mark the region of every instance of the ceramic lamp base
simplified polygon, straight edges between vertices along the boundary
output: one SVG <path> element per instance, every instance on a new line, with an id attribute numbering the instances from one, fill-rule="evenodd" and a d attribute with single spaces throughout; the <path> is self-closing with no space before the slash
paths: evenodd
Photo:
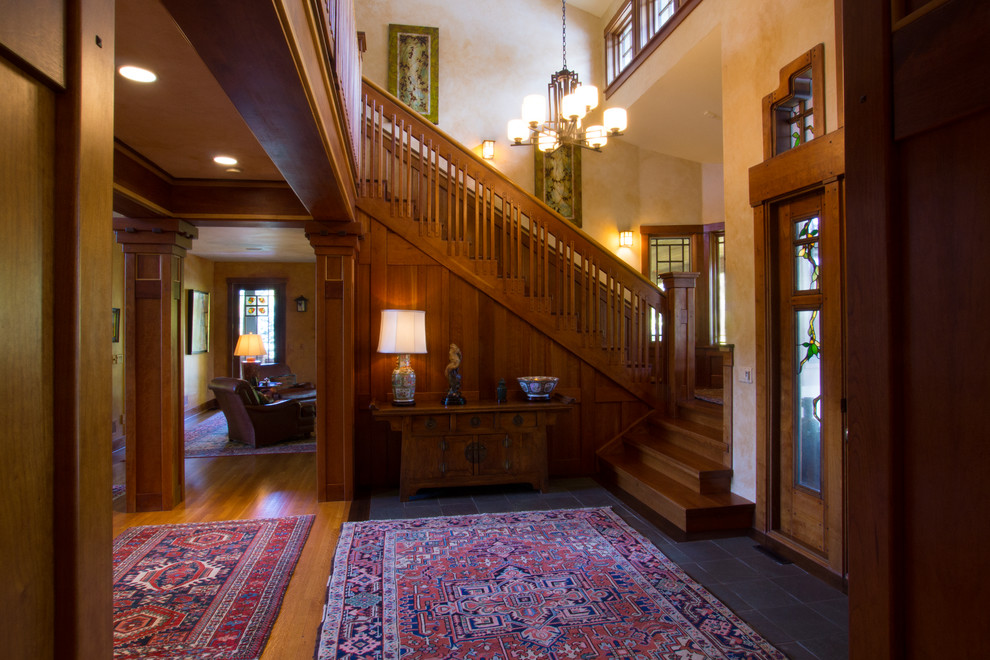
<path id="1" fill-rule="evenodd" d="M 414 394 L 415 396 L 416 376 L 414 371 L 410 365 L 410 354 L 397 355 L 397 365 L 395 369 L 392 373 L 392 383 L 393 393 L 392 406 L 411 406 L 415 405 Z"/>

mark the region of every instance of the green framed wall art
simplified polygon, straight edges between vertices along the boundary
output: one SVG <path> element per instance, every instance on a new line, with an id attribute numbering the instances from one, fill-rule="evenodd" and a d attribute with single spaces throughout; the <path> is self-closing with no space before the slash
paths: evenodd
<path id="1" fill-rule="evenodd" d="M 534 147 L 535 159 L 534 167 L 535 181 L 535 196 L 577 227 L 582 227 L 581 154 L 580 148 L 572 146 L 562 146 L 551 152 L 546 153 Z"/>
<path id="2" fill-rule="evenodd" d="M 438 124 L 438 112 L 439 28 L 389 24 L 388 91 L 433 123 Z"/>

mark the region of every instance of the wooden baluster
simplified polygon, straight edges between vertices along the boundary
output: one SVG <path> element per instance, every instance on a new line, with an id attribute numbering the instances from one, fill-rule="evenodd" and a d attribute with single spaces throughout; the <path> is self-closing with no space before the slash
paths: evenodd
<path id="1" fill-rule="evenodd" d="M 392 119 L 391 142 L 392 142 L 390 164 L 388 175 L 388 193 L 390 200 L 390 207 L 394 216 L 400 215 L 400 205 L 401 185 L 399 180 L 401 169 L 401 163 L 400 144 L 402 129 L 402 124 L 393 112 Z"/>
<path id="2" fill-rule="evenodd" d="M 358 177 L 358 188 L 360 197 L 368 197 L 368 192 L 366 182 L 367 175 L 366 171 L 368 152 L 369 150 L 366 142 L 367 136 L 367 105 L 369 102 L 368 94 L 364 94 L 361 110 L 360 127 L 360 143 Z"/>
<path id="3" fill-rule="evenodd" d="M 385 107 L 381 106 L 378 115 L 378 120 L 376 130 L 376 146 L 375 150 L 376 164 L 376 199 L 384 199 L 385 195 L 384 170 L 384 154 L 385 150 L 384 143 L 384 123 L 385 119 L 384 108 Z"/>
<path id="4" fill-rule="evenodd" d="M 495 220 L 495 192 L 490 187 L 487 193 L 489 200 L 489 220 L 488 218 L 490 235 L 489 246 L 489 253 L 488 258 L 492 259 L 496 259 L 495 248 L 496 227 Z"/>
<path id="5" fill-rule="evenodd" d="M 572 239 L 568 245 L 569 252 L 568 271 L 568 328 L 573 331 L 577 329 L 577 321 L 575 303 L 575 279 L 576 275 L 575 270 L 576 266 L 575 247 L 574 242 Z"/>
<path id="6" fill-rule="evenodd" d="M 516 259 L 515 268 L 515 274 L 517 279 L 521 279 L 523 274 L 522 265 L 522 221 L 523 215 L 520 207 L 514 207 L 516 237 L 515 254 Z"/>
<path id="7" fill-rule="evenodd" d="M 439 188 L 440 170 L 440 154 L 438 148 L 434 148 L 431 140 L 431 175 L 433 178 L 433 192 L 432 196 L 433 204 L 431 211 L 430 236 L 439 236 L 440 210 L 440 192 Z"/>
<path id="8" fill-rule="evenodd" d="M 403 155 L 406 159 L 405 175 L 406 179 L 405 184 L 405 217 L 414 219 L 413 190 L 413 159 L 412 154 L 413 144 L 412 123 L 406 128 L 406 139 L 407 145 Z"/>
<path id="9" fill-rule="evenodd" d="M 475 211 L 474 218 L 474 258 L 477 263 L 480 258 L 481 252 L 483 249 L 483 235 L 481 231 L 481 216 L 483 204 L 483 184 L 476 179 L 475 181 L 474 200 Z"/>
<path id="10" fill-rule="evenodd" d="M 469 256 L 467 251 L 468 223 L 468 172 L 466 168 L 462 170 L 463 183 L 463 187 L 461 192 L 462 196 L 462 208 L 460 234 L 461 245 L 459 254 L 462 256 Z"/>
<path id="11" fill-rule="evenodd" d="M 529 258 L 529 273 L 528 290 L 527 294 L 530 299 L 530 310 L 536 309 L 539 289 L 537 279 L 539 249 L 538 240 L 539 242 L 538 226 L 535 220 L 531 218 L 530 223 Z"/>
<path id="12" fill-rule="evenodd" d="M 565 262 L 566 256 L 566 246 L 561 237 L 557 237 L 556 243 L 557 261 L 557 266 L 556 270 L 558 282 L 556 287 L 557 293 L 554 303 L 555 311 L 557 318 L 557 326 L 560 330 L 566 328 L 566 280 L 565 282 L 566 266 Z"/>

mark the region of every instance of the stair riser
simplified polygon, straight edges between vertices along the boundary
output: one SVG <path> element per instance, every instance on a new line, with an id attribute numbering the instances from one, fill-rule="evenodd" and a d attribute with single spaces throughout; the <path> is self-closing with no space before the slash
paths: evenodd
<path id="1" fill-rule="evenodd" d="M 676 458 L 664 456 L 662 452 L 656 453 L 646 450 L 635 444 L 626 443 L 626 452 L 628 457 L 638 459 L 645 465 L 702 494 L 712 494 L 728 492 L 731 484 L 731 474 L 715 474 L 693 468 L 680 462 Z"/>
<path id="2" fill-rule="evenodd" d="M 701 424 L 721 432 L 723 428 L 723 420 L 722 416 L 714 416 L 702 411 L 693 410 L 688 408 L 683 408 L 679 407 L 677 413 L 678 418 Z"/>
<path id="3" fill-rule="evenodd" d="M 686 449 L 711 460 L 724 464 L 724 460 L 727 453 L 727 449 L 724 443 L 705 438 L 699 438 L 693 435 L 686 435 L 671 429 L 656 426 L 654 433 L 657 437 L 661 437 L 666 441 L 681 448 Z"/>
<path id="4" fill-rule="evenodd" d="M 607 463 L 603 463 L 602 474 L 615 485 L 631 495 L 683 531 L 689 533 L 748 529 L 752 527 L 753 513 L 755 508 L 753 504 L 733 506 L 707 510 L 688 510 L 671 499 L 647 486 L 635 478 Z"/>

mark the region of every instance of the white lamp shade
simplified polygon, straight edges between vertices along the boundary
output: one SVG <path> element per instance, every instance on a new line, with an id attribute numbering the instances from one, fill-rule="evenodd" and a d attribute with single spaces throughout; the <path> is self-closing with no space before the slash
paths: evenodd
<path id="1" fill-rule="evenodd" d="M 425 329 L 425 311 L 388 309 L 382 311 L 381 325 L 378 352 L 382 353 L 405 354 L 415 353 L 420 354 L 427 353 Z"/>
<path id="2" fill-rule="evenodd" d="M 564 96 L 561 103 L 561 112 L 564 118 L 568 120 L 577 119 L 581 118 L 585 115 L 586 111 L 583 101 L 578 91 Z"/>
<path id="3" fill-rule="evenodd" d="M 593 125 L 588 127 L 587 128 L 585 133 L 587 143 L 594 148 L 599 148 L 607 144 L 606 129 L 600 125 Z"/>
<path id="4" fill-rule="evenodd" d="M 604 124 L 610 133 L 620 133 L 627 128 L 627 114 L 624 108 L 617 107 L 609 108 L 604 111 Z"/>
<path id="5" fill-rule="evenodd" d="M 524 98 L 522 106 L 522 120 L 528 124 L 543 124 L 546 120 L 547 106 L 546 97 L 537 94 L 528 95 Z"/>
<path id="6" fill-rule="evenodd" d="M 264 344 L 260 335 L 253 333 L 248 333 L 240 336 L 235 347 L 234 356 L 262 356 L 267 354 Z"/>
<path id="7" fill-rule="evenodd" d="M 552 151 L 558 147 L 559 145 L 556 132 L 552 131 L 540 132 L 538 139 L 538 148 L 542 151 L 547 152 Z"/>
<path id="8" fill-rule="evenodd" d="M 577 88 L 576 92 L 581 100 L 582 105 L 585 107 L 585 113 L 597 107 L 599 100 L 599 91 L 596 85 L 582 85 Z"/>
<path id="9" fill-rule="evenodd" d="M 510 142 L 523 142 L 529 135 L 529 129 L 527 123 L 521 119 L 513 119 L 508 122 L 507 135 Z"/>

